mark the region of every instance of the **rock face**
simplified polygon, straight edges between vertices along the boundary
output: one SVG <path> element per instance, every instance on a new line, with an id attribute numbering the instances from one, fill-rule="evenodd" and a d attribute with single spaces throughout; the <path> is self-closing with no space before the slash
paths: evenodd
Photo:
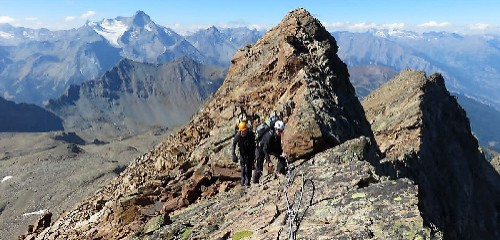
<path id="1" fill-rule="evenodd" d="M 350 140 L 316 155 L 307 161 L 297 163 L 295 179 L 287 191 L 292 208 L 297 210 L 297 221 L 293 223 L 294 230 L 298 229 L 296 239 L 430 239 L 430 230 L 426 228 L 418 210 L 418 189 L 409 179 L 402 179 L 383 181 L 375 174 L 375 169 L 369 162 L 376 160 L 375 148 L 369 138 L 361 137 Z M 288 239 L 289 229 L 289 222 L 284 192 L 285 178 L 280 176 L 277 181 L 274 174 L 263 176 L 262 185 L 245 188 L 238 187 L 227 193 L 221 193 L 213 198 L 205 200 L 173 213 L 171 217 L 173 223 L 163 227 L 149 236 L 144 236 L 140 239 L 178 239 L 185 234 L 191 239 L 232 239 L 244 234 L 251 235 L 251 239 Z M 295 194 L 300 192 L 301 184 L 305 183 L 301 202 Z M 304 179 L 300 177 L 304 172 Z"/>
<path id="2" fill-rule="evenodd" d="M 211 100 L 186 126 L 155 149 L 136 160 L 115 180 L 57 220 L 51 228 L 45 230 L 38 238 L 59 238 L 63 239 L 100 238 L 107 239 L 124 237 L 135 233 L 139 233 L 152 212 L 169 212 L 184 208 L 195 202 L 212 196 L 220 190 L 226 191 L 233 186 L 233 181 L 238 180 L 238 174 L 230 160 L 229 147 L 239 113 L 245 113 L 254 123 L 257 116 L 262 118 L 275 111 L 284 119 L 288 126 L 284 136 L 285 148 L 293 159 L 308 157 L 350 139 L 363 136 L 373 139 L 370 127 L 364 116 L 363 110 L 348 79 L 347 66 L 336 56 L 337 46 L 334 39 L 316 19 L 302 8 L 287 15 L 279 25 L 272 29 L 253 46 L 248 47 L 236 53 L 224 83 Z"/>
<path id="3" fill-rule="evenodd" d="M 63 130 L 62 119 L 51 112 L 32 104 L 18 104 L 4 99 L 0 97 L 0 132 L 41 132 Z"/>
<path id="4" fill-rule="evenodd" d="M 306 156 L 340 143 L 354 136 L 367 135 L 371 134 L 370 128 L 365 121 L 362 108 L 355 97 L 354 89 L 348 79 L 349 75 L 346 66 L 336 55 L 338 48 L 334 39 L 315 18 L 301 16 L 302 11 L 295 11 L 286 16 L 279 25 L 272 29 L 252 47 L 241 50 L 235 54 L 225 84 L 217 93 L 228 94 L 231 90 L 233 95 L 243 91 L 230 85 L 235 85 L 247 92 L 239 99 L 232 97 L 241 106 L 247 106 L 249 112 L 264 116 L 272 109 L 276 109 L 281 112 L 288 126 L 284 136 L 285 148 L 290 156 L 298 158 Z M 252 99 L 263 99 L 265 104 L 257 105 Z"/>
<path id="5" fill-rule="evenodd" d="M 499 155 L 495 157 L 491 160 L 490 164 L 491 162 L 491 164 L 500 175 L 500 155 Z"/>
<path id="6" fill-rule="evenodd" d="M 50 226 L 52 215 L 52 213 L 50 212 L 46 212 L 39 218 L 36 224 L 37 225 L 29 225 L 27 230 L 26 233 L 26 234 L 20 236 L 21 239 L 27 238 L 28 239 L 34 239 L 32 238 L 41 232 L 46 228 Z"/>
<path id="7" fill-rule="evenodd" d="M 144 131 L 151 127 L 176 127 L 187 122 L 200 107 L 206 99 L 218 89 L 222 83 L 225 73 L 223 68 L 209 66 L 198 63 L 186 57 L 182 57 L 166 64 L 158 65 L 140 63 L 125 59 L 99 79 L 83 83 L 79 86 L 72 85 L 63 96 L 56 100 L 50 100 L 47 107 L 64 118 L 65 128 L 73 131 L 91 128 L 102 128 L 108 126 L 117 132 L 139 132 Z"/>
<path id="8" fill-rule="evenodd" d="M 443 77 L 437 73 L 427 78 L 424 72 L 406 70 L 368 96 L 363 102 L 364 107 L 380 149 L 386 156 L 381 165 L 380 170 L 394 178 L 401 177 L 409 177 L 419 185 L 420 207 L 424 218 L 430 225 L 443 232 L 445 239 L 498 239 L 500 235 L 499 229 L 500 177 L 488 163 L 478 149 L 478 144 L 471 132 L 469 121 L 464 111 L 446 89 Z"/>

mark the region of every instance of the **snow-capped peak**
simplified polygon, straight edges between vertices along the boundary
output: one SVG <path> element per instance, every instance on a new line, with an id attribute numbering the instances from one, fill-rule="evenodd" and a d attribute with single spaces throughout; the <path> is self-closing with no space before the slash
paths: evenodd
<path id="1" fill-rule="evenodd" d="M 100 23 L 91 22 L 93 23 L 88 23 L 89 27 L 90 26 L 100 35 L 102 36 L 109 41 L 112 45 L 119 46 L 118 40 L 124 33 L 126 31 L 130 28 L 123 22 L 116 19 L 106 19 L 108 20 L 104 20 Z"/>
<path id="2" fill-rule="evenodd" d="M 389 30 L 388 33 L 390 36 L 394 37 L 409 38 L 414 39 L 421 38 L 421 36 L 414 32 L 408 31 L 399 30 L 395 29 L 397 30 Z"/>
<path id="3" fill-rule="evenodd" d="M 13 34 L 1 31 L 0 32 L 0 38 L 10 39 L 14 38 L 14 35 Z"/>
<path id="4" fill-rule="evenodd" d="M 415 39 L 420 38 L 422 37 L 418 34 L 414 32 L 401 30 L 397 29 L 373 29 L 368 32 L 374 33 L 373 34 L 373 35 L 384 38 L 394 37 L 395 38 L 406 38 Z"/>
<path id="5" fill-rule="evenodd" d="M 382 38 L 386 38 L 387 36 L 386 32 L 382 30 L 378 30 L 373 34 L 375 35 Z"/>

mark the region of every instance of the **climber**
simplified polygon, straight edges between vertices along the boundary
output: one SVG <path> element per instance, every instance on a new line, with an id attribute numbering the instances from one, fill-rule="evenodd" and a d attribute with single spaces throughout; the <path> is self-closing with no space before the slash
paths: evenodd
<path id="1" fill-rule="evenodd" d="M 234 137 L 232 147 L 232 162 L 237 163 L 238 159 L 235 152 L 236 148 L 236 145 L 238 145 L 240 155 L 241 177 L 241 186 L 250 186 L 250 182 L 251 178 L 252 168 L 255 158 L 256 147 L 255 144 L 255 137 L 253 131 L 250 129 L 248 129 L 247 122 L 241 121 L 238 125 L 238 131 Z"/>
<path id="2" fill-rule="evenodd" d="M 277 120 L 274 125 L 274 128 L 270 128 L 263 136 L 259 143 L 256 152 L 256 167 L 253 178 L 254 183 L 258 183 L 260 178 L 262 174 L 263 166 L 263 162 L 265 158 L 267 164 L 271 164 L 270 155 L 275 156 L 278 160 L 277 171 L 282 174 L 286 174 L 286 157 L 283 151 L 281 143 L 281 136 L 284 130 L 285 126 L 282 120 Z"/>

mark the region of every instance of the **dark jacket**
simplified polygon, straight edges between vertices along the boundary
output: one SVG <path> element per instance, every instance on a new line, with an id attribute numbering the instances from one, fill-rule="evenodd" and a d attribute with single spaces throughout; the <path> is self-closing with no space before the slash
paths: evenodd
<path id="1" fill-rule="evenodd" d="M 261 154 L 263 153 L 266 160 L 266 161 L 270 161 L 270 155 L 272 155 L 278 157 L 283 153 L 283 151 L 281 143 L 281 137 L 276 134 L 274 130 L 268 130 L 263 136 L 260 142 L 259 143 L 259 150 Z"/>
<path id="2" fill-rule="evenodd" d="M 232 147 L 232 155 L 235 156 L 236 145 L 238 145 L 241 158 L 242 157 L 249 157 L 252 159 L 256 158 L 255 157 L 255 151 L 256 147 L 255 140 L 255 136 L 253 132 L 247 129 L 248 133 L 245 137 L 241 136 L 240 132 L 237 132 L 235 136 L 234 137 Z"/>

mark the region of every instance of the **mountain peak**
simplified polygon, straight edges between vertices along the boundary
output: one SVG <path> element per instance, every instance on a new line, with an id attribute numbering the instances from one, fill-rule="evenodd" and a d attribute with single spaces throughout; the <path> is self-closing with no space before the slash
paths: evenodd
<path id="1" fill-rule="evenodd" d="M 151 22 L 150 16 L 145 13 L 146 12 L 141 11 L 137 11 L 133 17 L 131 18 L 133 19 L 132 22 L 134 25 L 143 27 L 144 26 L 150 22 Z"/>
<path id="2" fill-rule="evenodd" d="M 299 8 L 288 13 L 278 25 L 268 31 L 268 33 L 273 32 L 273 34 L 265 34 L 268 35 L 273 35 L 273 37 L 277 37 L 281 41 L 285 41 L 291 44 L 291 45 L 300 49 L 304 42 L 319 41 L 324 42 L 327 49 L 333 50 L 333 52 L 326 55 L 330 56 L 337 53 L 338 47 L 335 40 L 322 24 L 306 10 L 302 8 Z M 318 55 L 322 55 L 320 52 Z"/>
<path id="3" fill-rule="evenodd" d="M 467 239 L 498 239 L 499 234 L 494 200 L 500 195 L 499 176 L 486 161 L 478 149 L 478 143 L 473 135 L 465 112 L 454 97 L 447 91 L 442 74 L 433 74 L 428 77 L 421 71 L 405 70 L 373 92 L 363 100 L 363 106 L 374 131 L 375 138 L 386 158 L 383 162 L 388 175 L 394 177 L 409 177 L 419 185 L 420 209 L 426 221 L 430 222 L 445 233 L 445 238 L 454 239 L 462 238 Z"/>
<path id="4" fill-rule="evenodd" d="M 309 31 L 312 30 L 322 29 L 326 31 L 326 30 L 322 25 L 319 20 L 318 20 L 314 17 L 306 10 L 302 8 L 299 8 L 289 12 L 275 28 L 287 29 L 292 28 L 294 29 L 299 27 Z"/>
<path id="5" fill-rule="evenodd" d="M 315 19 L 310 12 L 303 8 L 298 8 L 289 12 L 289 14 L 284 18 L 286 19 L 288 17 L 296 17 L 302 19 L 310 18 L 311 19 Z"/>
<path id="6" fill-rule="evenodd" d="M 270 92 L 265 99 L 248 99 L 249 101 L 240 102 L 241 107 L 247 107 L 246 111 L 265 116 L 275 110 L 287 112 L 284 118 L 292 128 L 284 134 L 285 148 L 291 157 L 306 157 L 324 149 L 361 135 L 370 136 L 370 131 L 359 102 L 355 96 L 354 90 L 350 82 L 346 66 L 337 55 L 338 47 L 335 40 L 316 18 L 304 9 L 298 9 L 289 13 L 278 25 L 267 32 L 255 45 L 244 48 L 235 54 L 224 85 L 218 93 L 233 91 L 248 92 L 260 87 Z M 349 105 L 349 117 L 333 116 L 335 111 L 313 117 L 308 114 L 323 112 L 319 109 L 313 110 L 315 106 L 303 106 L 311 99 L 316 99 L 322 107 L 334 109 Z M 341 128 L 333 126 L 340 124 L 334 120 L 340 118 L 350 119 L 345 122 L 345 130 L 352 127 L 358 129 L 353 132 L 337 131 Z M 263 102 L 259 105 L 255 105 L 254 102 Z M 247 106 L 261 106 L 256 108 Z"/>
<path id="7" fill-rule="evenodd" d="M 149 18 L 149 14 L 148 16 L 144 11 L 140 10 L 138 10 L 134 15 L 134 17 L 138 17 L 138 16 L 142 17 L 146 17 Z"/>
<path id="8" fill-rule="evenodd" d="M 218 28 L 213 25 L 207 29 L 207 31 L 212 32 L 219 32 Z"/>

